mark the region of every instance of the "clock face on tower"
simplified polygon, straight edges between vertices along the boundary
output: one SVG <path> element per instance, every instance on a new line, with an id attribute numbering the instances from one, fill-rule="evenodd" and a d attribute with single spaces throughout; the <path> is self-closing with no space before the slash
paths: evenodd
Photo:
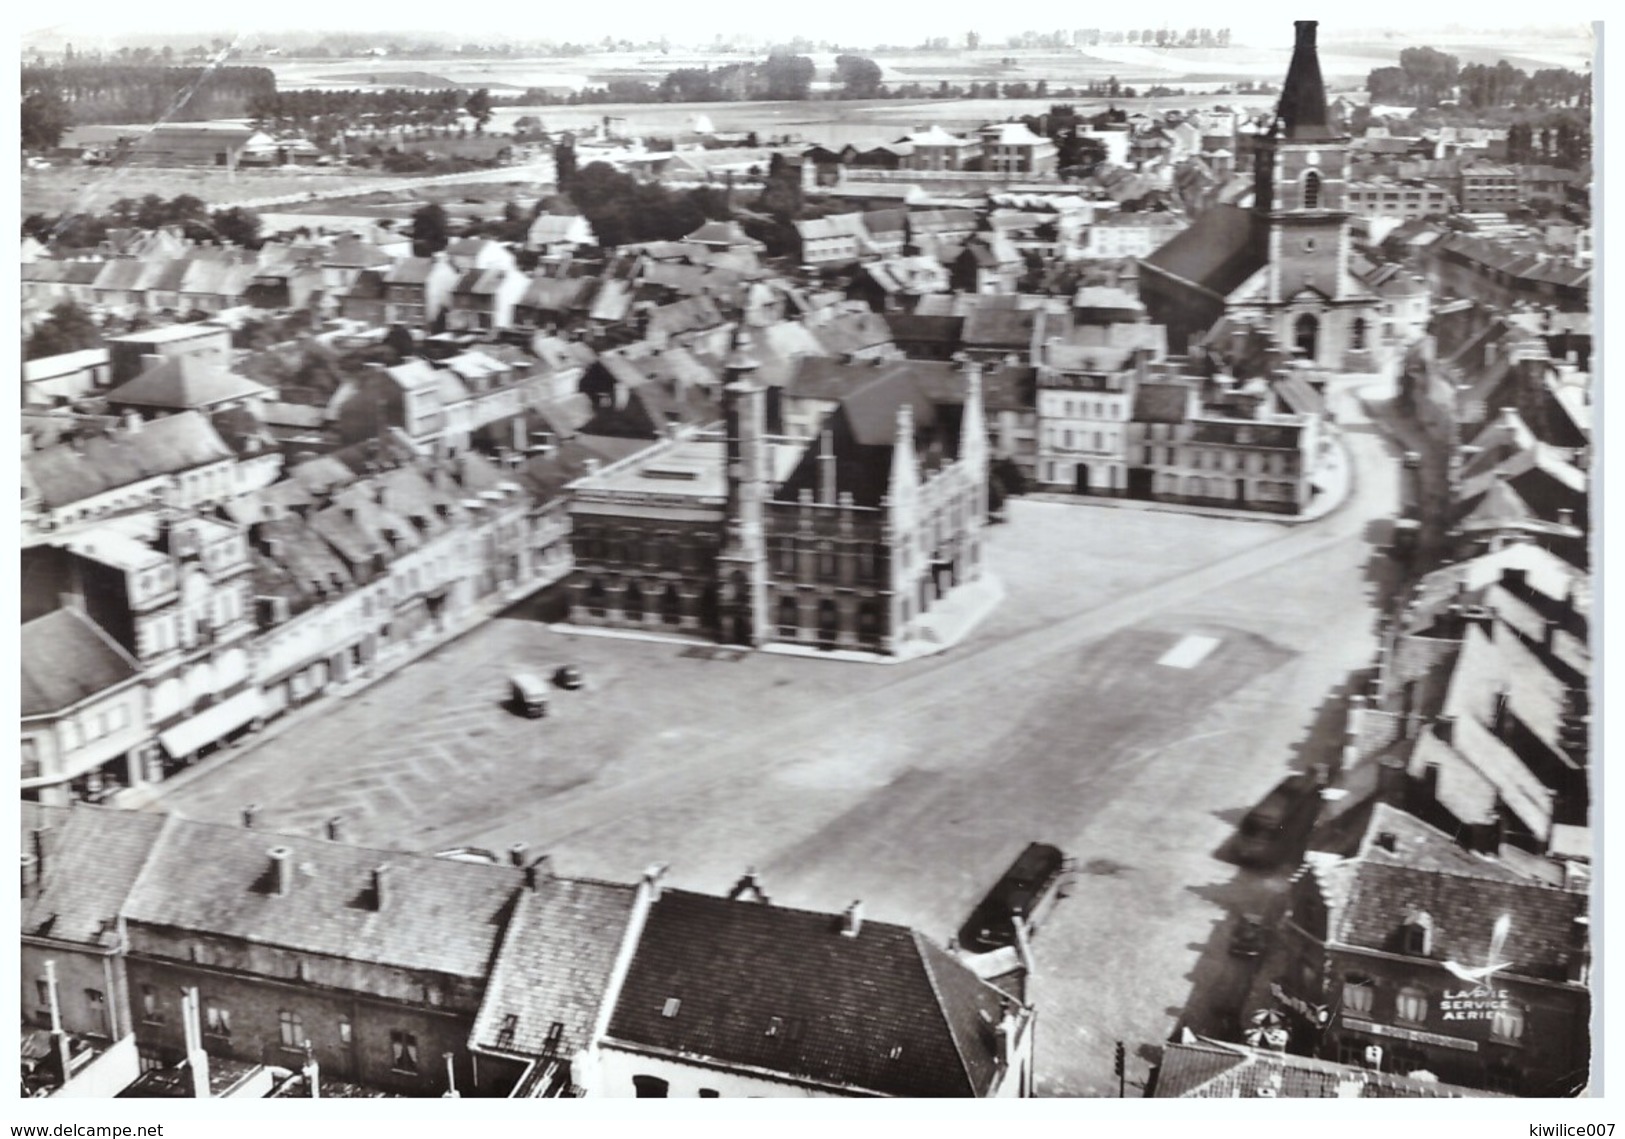
<path id="1" fill-rule="evenodd" d="M 1310 150 L 1306 156 L 1306 162 L 1311 166 L 1318 166 L 1320 162 L 1320 156 L 1318 151 Z"/>

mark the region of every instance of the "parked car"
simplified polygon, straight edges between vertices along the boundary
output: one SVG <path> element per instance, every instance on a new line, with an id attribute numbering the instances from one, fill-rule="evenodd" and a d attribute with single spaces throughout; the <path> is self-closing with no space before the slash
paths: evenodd
<path id="1" fill-rule="evenodd" d="M 554 675 L 554 682 L 561 688 L 568 690 L 576 690 L 581 688 L 584 682 L 582 674 L 576 666 L 570 665 L 563 665 L 558 668 Z"/>
<path id="2" fill-rule="evenodd" d="M 966 948 L 976 952 L 988 952 L 1015 944 L 1015 921 L 1020 920 L 1031 935 L 1059 900 L 1068 894 L 1075 877 L 1075 862 L 1052 845 L 1034 842 L 1027 847 L 978 905 L 960 931 L 959 942 Z"/>
<path id="3" fill-rule="evenodd" d="M 1267 941 L 1267 931 L 1262 916 L 1250 913 L 1241 915 L 1232 931 L 1229 946 L 1230 955 L 1249 958 L 1255 958 L 1261 955 Z"/>
<path id="4" fill-rule="evenodd" d="M 540 679 L 529 673 L 515 673 L 510 678 L 510 701 L 513 709 L 529 718 L 541 718 L 547 714 L 547 696 L 546 689 Z"/>

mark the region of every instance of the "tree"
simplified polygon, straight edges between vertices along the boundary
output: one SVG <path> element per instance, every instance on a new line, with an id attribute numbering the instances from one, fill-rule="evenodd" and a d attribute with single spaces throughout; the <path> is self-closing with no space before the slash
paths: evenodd
<path id="1" fill-rule="evenodd" d="M 876 97 L 884 74 L 878 64 L 870 58 L 857 55 L 843 54 L 836 57 L 836 77 L 841 82 L 843 97 L 856 99 Z"/>
<path id="2" fill-rule="evenodd" d="M 773 53 L 762 66 L 762 75 L 766 83 L 766 88 L 761 97 L 772 100 L 806 100 L 817 71 L 813 62 L 808 56 Z"/>
<path id="3" fill-rule="evenodd" d="M 444 208 L 437 203 L 430 202 L 419 208 L 412 216 L 412 234 L 415 256 L 426 256 L 444 249 L 449 242 L 449 218 Z"/>
<path id="4" fill-rule="evenodd" d="M 102 340 L 100 329 L 85 311 L 71 300 L 64 300 L 54 305 L 48 318 L 37 327 L 25 344 L 25 360 L 63 354 L 101 346 Z"/>
<path id="5" fill-rule="evenodd" d="M 564 141 L 555 146 L 553 154 L 556 174 L 555 182 L 559 190 L 567 192 L 577 173 L 577 163 L 575 149 L 572 141 Z"/>
<path id="6" fill-rule="evenodd" d="M 261 221 L 257 214 L 240 206 L 213 212 L 211 221 L 215 232 L 221 240 L 247 248 L 257 248 L 263 243 L 260 237 Z"/>
<path id="7" fill-rule="evenodd" d="M 480 88 L 470 95 L 462 108 L 476 121 L 475 134 L 482 134 L 493 113 L 490 94 L 487 88 Z"/>
<path id="8" fill-rule="evenodd" d="M 73 122 L 71 110 L 60 94 L 55 89 L 40 89 L 31 91 L 22 98 L 20 115 L 21 143 L 24 150 L 46 150 L 58 146 L 62 135 Z"/>

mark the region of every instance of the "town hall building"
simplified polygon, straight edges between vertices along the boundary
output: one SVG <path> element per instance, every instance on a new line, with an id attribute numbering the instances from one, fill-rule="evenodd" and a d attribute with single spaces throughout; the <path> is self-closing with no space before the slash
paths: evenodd
<path id="1" fill-rule="evenodd" d="M 952 400 L 903 371 L 887 370 L 843 398 L 809 441 L 768 435 L 768 390 L 753 380 L 756 362 L 747 349 L 736 346 L 726 364 L 723 431 L 686 433 L 589 474 L 572 484 L 572 540 L 577 571 L 572 588 L 572 623 L 684 634 L 736 645 L 796 644 L 818 649 L 897 654 L 910 641 L 930 636 L 930 612 L 957 587 L 981 579 L 989 461 L 978 363 L 963 364 L 964 394 Z"/>

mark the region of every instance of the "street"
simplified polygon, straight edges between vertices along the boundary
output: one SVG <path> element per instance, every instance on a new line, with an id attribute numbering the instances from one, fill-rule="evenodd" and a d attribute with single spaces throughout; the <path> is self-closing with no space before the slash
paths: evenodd
<path id="1" fill-rule="evenodd" d="M 988 564 L 1007 586 L 1006 603 L 962 645 L 907 665 L 877 666 L 758 654 L 733 657 L 674 645 L 555 633 L 521 607 L 347 702 L 297 724 L 165 795 L 156 807 L 231 823 L 248 802 L 261 804 L 261 827 L 316 832 L 330 815 L 344 815 L 350 840 L 401 850 L 528 843 L 562 873 L 628 881 L 648 862 L 669 862 L 674 885 L 721 893 L 752 865 L 776 904 L 837 911 L 859 897 L 870 914 L 945 941 L 1028 841 L 1050 841 L 1078 859 L 1083 875 L 1035 940 L 1040 1094 L 1115 1096 L 1112 1043 L 1129 1044 L 1129 1081 L 1144 1081 L 1148 1051 L 1182 1024 L 1217 1032 L 1236 1016 L 1249 965 L 1225 951 L 1234 915 L 1269 908 L 1291 868 L 1267 876 L 1237 869 L 1222 854 L 1240 816 L 1285 774 L 1336 747 L 1342 726 L 1341 686 L 1374 656 L 1377 611 L 1395 573 L 1378 546 L 1397 497 L 1398 455 L 1345 395 L 1338 405 L 1357 476 L 1349 502 L 1326 518 L 1300 526 L 1018 500 L 988 538 Z M 588 681 L 581 692 L 554 691 L 548 718 L 526 721 L 500 707 L 509 671 L 549 672 L 564 662 L 578 664 Z"/>

